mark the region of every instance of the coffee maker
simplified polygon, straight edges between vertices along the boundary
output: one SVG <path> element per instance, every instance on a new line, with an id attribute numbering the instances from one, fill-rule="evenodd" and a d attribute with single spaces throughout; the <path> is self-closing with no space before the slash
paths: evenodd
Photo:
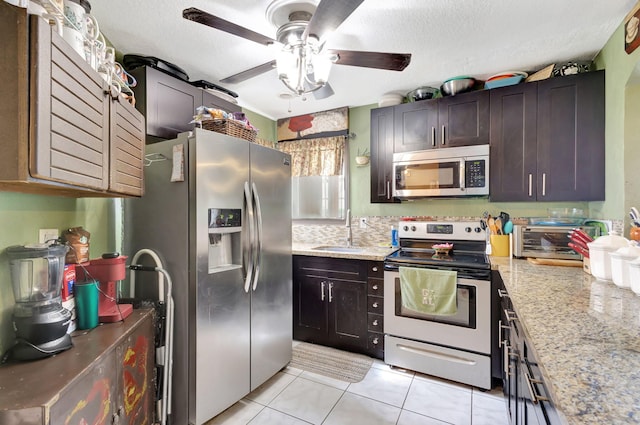
<path id="1" fill-rule="evenodd" d="M 62 307 L 61 294 L 65 256 L 69 248 L 65 245 L 55 244 L 51 245 L 38 244 L 22 246 L 11 246 L 6 248 L 15 301 L 13 312 L 13 322 L 16 333 L 16 343 L 11 349 L 12 357 L 17 360 L 33 360 L 47 357 L 71 348 L 73 344 L 70 336 L 67 332 L 71 319 L 71 313 Z"/>

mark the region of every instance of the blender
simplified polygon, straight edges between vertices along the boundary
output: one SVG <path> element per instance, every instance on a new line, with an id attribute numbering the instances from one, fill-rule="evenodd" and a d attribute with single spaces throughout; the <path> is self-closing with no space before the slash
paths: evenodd
<path id="1" fill-rule="evenodd" d="M 71 348 L 73 344 L 70 336 L 67 332 L 71 319 L 71 313 L 62 307 L 61 292 L 65 256 L 69 246 L 59 244 L 47 245 L 10 246 L 6 248 L 15 301 L 13 312 L 13 322 L 16 333 L 16 343 L 11 349 L 13 359 L 21 360 L 33 360 L 47 357 Z"/>

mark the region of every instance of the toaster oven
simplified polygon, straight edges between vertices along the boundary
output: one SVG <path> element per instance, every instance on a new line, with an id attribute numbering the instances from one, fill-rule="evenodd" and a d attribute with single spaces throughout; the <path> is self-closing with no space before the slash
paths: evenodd
<path id="1" fill-rule="evenodd" d="M 590 226 L 557 226 L 535 225 L 514 225 L 513 236 L 513 256 L 518 257 L 549 258 L 556 259 L 574 259 L 581 260 L 582 256 L 571 249 L 568 245 L 570 241 L 570 233 L 574 228 L 579 228 L 589 235 L 594 238 L 599 236 L 599 228 Z"/>

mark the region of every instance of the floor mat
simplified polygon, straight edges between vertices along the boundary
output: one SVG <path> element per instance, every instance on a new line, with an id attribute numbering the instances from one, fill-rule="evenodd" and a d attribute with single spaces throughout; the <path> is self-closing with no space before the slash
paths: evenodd
<path id="1" fill-rule="evenodd" d="M 356 354 L 318 345 L 301 342 L 293 347 L 292 361 L 290 362 L 289 366 L 351 383 L 359 382 L 365 377 L 373 362 L 373 359 L 364 355 Z"/>

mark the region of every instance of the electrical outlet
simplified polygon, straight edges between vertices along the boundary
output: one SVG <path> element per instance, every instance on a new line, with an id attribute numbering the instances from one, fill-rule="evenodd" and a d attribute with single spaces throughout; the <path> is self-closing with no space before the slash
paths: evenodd
<path id="1" fill-rule="evenodd" d="M 60 236 L 59 235 L 58 229 L 39 229 L 39 243 L 45 243 L 48 241 L 56 239 Z"/>
<path id="2" fill-rule="evenodd" d="M 359 227 L 362 228 L 366 228 L 367 226 L 367 218 L 365 217 L 361 217 L 359 221 Z"/>

